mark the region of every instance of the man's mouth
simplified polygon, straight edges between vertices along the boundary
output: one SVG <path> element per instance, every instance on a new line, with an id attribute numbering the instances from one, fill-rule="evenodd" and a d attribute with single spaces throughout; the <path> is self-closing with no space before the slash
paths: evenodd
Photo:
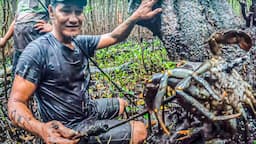
<path id="1" fill-rule="evenodd" d="M 65 26 L 68 28 L 79 28 L 79 26 Z"/>

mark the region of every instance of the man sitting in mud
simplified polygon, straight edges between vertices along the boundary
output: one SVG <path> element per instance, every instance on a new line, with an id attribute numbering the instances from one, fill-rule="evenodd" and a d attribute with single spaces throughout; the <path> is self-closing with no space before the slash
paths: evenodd
<path id="1" fill-rule="evenodd" d="M 78 139 L 80 136 L 79 131 L 83 131 L 92 126 L 101 126 L 106 124 L 111 127 L 121 121 L 111 119 L 123 113 L 124 109 L 127 104 L 125 100 L 118 98 L 113 98 L 92 100 L 89 96 L 88 89 L 90 78 L 88 59 L 87 55 L 83 55 L 82 51 L 86 52 L 88 56 L 93 56 L 96 49 L 104 48 L 122 41 L 127 38 L 137 21 L 151 18 L 162 11 L 160 8 L 152 11 L 152 7 L 158 0 L 144 0 L 138 9 L 129 18 L 110 33 L 97 36 L 89 36 L 79 35 L 83 20 L 84 20 L 83 9 L 86 4 L 86 0 L 52 0 L 48 9 L 53 26 L 52 32 L 47 34 L 32 42 L 28 45 L 20 57 L 16 70 L 15 78 L 8 103 L 8 114 L 13 123 L 41 137 L 47 143 L 56 143 L 65 144 L 81 142 L 90 143 L 124 143 L 139 143 L 143 142 L 147 135 L 146 127 L 142 122 L 134 121 L 113 129 L 96 137 L 94 136 Z M 43 122 L 35 119 L 28 107 L 28 101 L 33 95 L 34 92 L 38 100 L 39 111 Z"/>

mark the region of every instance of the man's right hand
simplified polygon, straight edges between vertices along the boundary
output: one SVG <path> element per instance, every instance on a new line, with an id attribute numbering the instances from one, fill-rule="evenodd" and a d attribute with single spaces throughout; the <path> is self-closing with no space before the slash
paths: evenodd
<path id="1" fill-rule="evenodd" d="M 39 31 L 41 33 L 46 33 L 52 31 L 52 25 L 48 23 L 43 20 L 39 20 L 34 26 L 35 30 Z"/>
<path id="2" fill-rule="evenodd" d="M 51 122 L 44 123 L 42 126 L 42 130 L 40 134 L 40 135 L 46 143 L 47 144 L 75 144 L 79 142 L 79 141 L 80 140 L 75 138 L 79 135 L 78 132 L 75 131 L 71 129 L 65 127 L 64 125 L 57 121 L 49 121 Z"/>

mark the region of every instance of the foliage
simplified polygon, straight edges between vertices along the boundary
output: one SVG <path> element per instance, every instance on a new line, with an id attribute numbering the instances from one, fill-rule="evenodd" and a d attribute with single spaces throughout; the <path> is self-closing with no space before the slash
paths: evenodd
<path id="1" fill-rule="evenodd" d="M 96 55 L 96 59 L 99 64 L 101 68 L 111 67 L 115 67 L 123 64 L 128 62 L 131 63 L 122 69 L 116 69 L 107 74 L 111 75 L 112 80 L 125 89 L 133 93 L 134 93 L 138 98 L 143 90 L 143 85 L 146 79 L 148 79 L 154 73 L 163 71 L 167 69 L 175 68 L 175 63 L 168 60 L 166 52 L 161 43 L 159 39 L 154 39 L 150 41 L 139 42 L 133 41 L 129 41 L 113 46 L 109 48 L 97 51 Z M 91 87 L 90 91 L 93 97 L 116 97 L 121 95 L 116 88 L 112 85 L 102 73 L 97 73 L 92 76 L 94 84 Z"/>
<path id="2" fill-rule="evenodd" d="M 240 7 L 239 0 L 228 0 L 228 1 L 231 5 L 235 11 L 236 13 L 240 14 Z M 251 4 L 253 2 L 251 0 L 247 0 L 247 4 L 248 8 L 247 6 L 248 9 Z"/>

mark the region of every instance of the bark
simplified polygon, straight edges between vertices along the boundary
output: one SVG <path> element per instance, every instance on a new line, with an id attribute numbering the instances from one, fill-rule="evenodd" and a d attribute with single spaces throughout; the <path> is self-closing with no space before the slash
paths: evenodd
<path id="1" fill-rule="evenodd" d="M 186 60 L 200 62 L 212 57 L 214 55 L 209 51 L 209 47 L 207 41 L 214 32 L 225 31 L 232 29 L 239 30 L 244 30 L 252 36 L 253 42 L 255 43 L 255 27 L 248 28 L 244 19 L 240 16 L 236 15 L 228 1 L 222 0 L 161 0 L 153 8 L 162 7 L 163 11 L 161 15 L 147 21 L 139 21 L 138 24 L 142 26 L 146 27 L 159 37 L 164 44 L 168 53 L 168 57 L 173 61 L 182 60 Z M 256 89 L 256 70 L 255 62 L 256 64 L 255 54 L 256 48 L 254 44 L 252 49 L 247 53 L 241 49 L 240 49 L 238 45 L 224 45 L 222 51 L 221 56 L 230 61 L 236 58 L 246 54 L 250 55 L 251 59 L 239 67 L 238 69 L 245 80 L 246 80 Z M 131 14 L 139 5 L 139 0 L 130 0 L 129 5 L 129 10 Z"/>

